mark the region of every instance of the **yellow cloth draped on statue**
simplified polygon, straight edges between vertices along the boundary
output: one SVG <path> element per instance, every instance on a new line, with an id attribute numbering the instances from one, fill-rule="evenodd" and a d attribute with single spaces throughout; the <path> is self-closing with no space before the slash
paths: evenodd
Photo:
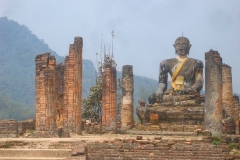
<path id="1" fill-rule="evenodd" d="M 184 77 L 182 76 L 178 76 L 179 71 L 180 71 L 183 66 L 188 58 L 185 58 L 179 65 L 177 69 L 175 71 L 172 76 L 171 84 L 173 89 L 174 87 L 174 90 L 180 90 L 184 89 Z"/>

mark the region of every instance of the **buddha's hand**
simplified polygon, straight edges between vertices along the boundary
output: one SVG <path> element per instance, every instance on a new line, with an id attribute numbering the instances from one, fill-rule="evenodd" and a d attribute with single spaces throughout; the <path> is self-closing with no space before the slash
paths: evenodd
<path id="1" fill-rule="evenodd" d="M 158 90 L 156 93 L 157 101 L 158 102 L 162 101 L 163 99 L 163 92 Z"/>

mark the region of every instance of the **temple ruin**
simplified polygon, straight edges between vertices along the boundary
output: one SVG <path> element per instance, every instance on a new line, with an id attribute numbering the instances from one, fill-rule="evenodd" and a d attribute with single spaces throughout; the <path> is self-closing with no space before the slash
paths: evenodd
<path id="1" fill-rule="evenodd" d="M 81 134 L 81 118 L 82 96 L 82 51 L 83 41 L 81 37 L 75 37 L 74 44 L 70 44 L 69 55 L 65 59 L 65 63 L 56 65 L 55 57 L 50 55 L 50 53 L 41 54 L 36 56 L 36 130 L 43 131 L 53 131 L 58 129 L 62 129 L 66 133 L 74 133 Z"/>
<path id="2" fill-rule="evenodd" d="M 13 120 L 6 120 L 0 121 L 0 138 L 13 137 L 22 137 L 25 139 L 4 139 L 0 140 L 0 150 L 1 154 L 0 159 L 13 159 L 30 157 L 29 159 L 39 157 L 39 159 L 73 159 L 156 159 L 240 159 L 239 144 L 240 140 L 239 131 L 239 97 L 233 94 L 231 66 L 222 63 L 222 58 L 218 52 L 211 50 L 205 54 L 205 94 L 200 94 L 203 82 L 202 76 L 203 66 L 202 62 L 191 58 L 187 64 L 197 66 L 191 67 L 185 66 L 185 72 L 181 75 L 175 74 L 176 82 L 173 81 L 176 85 L 174 89 L 164 90 L 164 95 L 160 95 L 152 94 L 149 98 L 149 105 L 143 100 L 138 100 L 140 107 L 136 109 L 142 124 L 134 124 L 133 115 L 133 95 L 134 89 L 133 66 L 129 65 L 122 66 L 122 89 L 121 126 L 117 121 L 117 93 L 116 64 L 112 56 L 105 55 L 102 74 L 102 110 L 101 123 L 94 122 L 91 118 L 82 126 L 81 112 L 82 102 L 82 53 L 83 41 L 81 37 L 75 37 L 73 44 L 70 44 L 69 55 L 66 56 L 64 64 L 57 64 L 54 56 L 47 52 L 36 56 L 36 120 L 28 120 L 20 122 Z M 192 76 L 199 84 L 199 90 L 188 92 L 188 90 L 182 90 L 186 73 L 190 73 L 188 78 Z M 36 139 L 40 137 L 48 138 L 57 137 L 57 134 L 44 134 L 56 131 L 60 132 L 69 137 L 74 137 L 74 139 Z M 78 136 L 68 133 L 74 133 L 81 134 L 83 128 L 85 134 L 99 134 L 91 136 Z M 121 133 L 116 136 L 99 135 L 106 132 Z M 169 73 L 160 74 L 160 80 Z M 176 65 L 172 62 L 167 64 L 173 67 Z M 123 127 L 126 134 L 119 132 Z M 169 69 L 166 64 L 164 70 Z M 35 128 L 38 132 L 32 132 Z M 184 60 L 180 63 L 184 65 Z M 168 62 L 163 60 L 163 64 Z M 89 128 L 84 128 L 86 124 Z M 166 83 L 168 81 L 159 81 Z M 92 132 L 86 132 L 88 129 Z"/>

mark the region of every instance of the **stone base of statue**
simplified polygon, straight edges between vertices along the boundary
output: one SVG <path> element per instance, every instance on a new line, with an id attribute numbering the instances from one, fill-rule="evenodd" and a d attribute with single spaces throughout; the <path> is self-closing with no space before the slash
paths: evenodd
<path id="1" fill-rule="evenodd" d="M 189 131 L 191 132 L 197 130 L 195 129 L 203 128 L 204 122 L 204 103 L 203 105 L 204 100 L 204 96 L 199 94 L 200 93 L 179 94 L 173 93 L 175 94 L 170 94 L 164 95 L 164 97 L 163 101 L 157 103 L 145 105 L 147 107 L 141 106 L 137 108 L 137 114 L 141 122 L 145 122 L 148 124 L 153 125 L 157 125 L 159 126 L 159 130 L 164 131 Z M 140 115 L 145 115 L 143 116 L 139 116 Z"/>
<path id="2" fill-rule="evenodd" d="M 137 112 L 140 111 L 142 112 L 141 115 L 145 115 L 143 119 L 143 117 L 139 117 L 142 123 L 142 125 L 145 125 L 145 129 L 152 131 L 162 131 L 183 132 L 192 132 L 198 129 L 203 129 L 204 123 L 204 107 L 201 105 L 197 105 L 189 107 L 190 106 L 162 106 L 158 105 L 154 106 L 152 105 L 148 105 L 144 108 L 140 107 L 137 108 Z M 143 108 L 146 112 L 143 113 Z M 152 118 L 153 116 L 158 118 Z"/>
<path id="3" fill-rule="evenodd" d="M 151 106 L 153 105 L 148 105 L 148 111 L 149 115 L 156 114 L 158 115 L 158 122 L 160 123 L 164 123 L 178 125 L 203 125 L 204 121 L 204 107 L 201 105 L 197 105 L 189 107 L 190 106 L 167 106 L 159 105 Z"/>

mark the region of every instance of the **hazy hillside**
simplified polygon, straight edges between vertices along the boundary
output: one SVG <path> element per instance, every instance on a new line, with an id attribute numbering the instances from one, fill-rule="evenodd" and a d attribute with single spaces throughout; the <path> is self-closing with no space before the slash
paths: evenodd
<path id="1" fill-rule="evenodd" d="M 18 24 L 17 22 L 10 20 L 3 16 L 0 20 L 0 119 L 9 119 L 9 118 L 21 120 L 34 117 L 35 109 L 35 55 L 47 52 L 51 52 L 51 55 L 55 56 L 58 62 L 63 62 L 64 58 L 60 56 L 55 52 L 49 48 L 47 44 L 42 40 L 38 39 L 38 37 L 31 32 L 26 26 Z M 154 90 L 153 88 L 157 87 L 157 82 L 154 80 L 139 76 L 135 76 L 134 79 L 135 85 L 134 83 L 135 90 L 134 94 L 135 104 L 138 105 L 137 102 L 138 99 L 146 98 Z M 95 84 L 95 71 L 93 63 L 89 60 L 83 60 L 83 97 L 87 96 L 90 87 Z M 121 77 L 121 73 L 118 71 L 118 77 Z"/>
<path id="2" fill-rule="evenodd" d="M 34 104 L 34 90 L 33 90 L 35 78 L 35 56 L 40 53 L 51 52 L 51 54 L 55 56 L 58 61 L 62 61 L 63 57 L 58 56 L 55 52 L 50 49 L 47 44 L 44 43 L 43 40 L 39 40 L 26 26 L 20 25 L 16 22 L 10 21 L 6 18 L 0 18 L 0 96 L 7 96 L 17 101 L 19 101 L 27 105 L 31 105 Z"/>
<path id="3" fill-rule="evenodd" d="M 38 39 L 26 26 L 20 25 L 16 22 L 3 17 L 4 18 L 0 18 L 0 119 L 8 119 L 6 118 L 20 119 L 33 118 L 35 111 L 35 56 L 42 53 L 49 52 L 56 57 L 57 62 L 63 62 L 64 58 L 56 54 L 56 52 L 50 49 L 46 43 L 42 40 Z M 85 86 L 89 88 L 91 83 L 89 79 L 93 78 L 94 74 L 94 70 L 93 63 L 88 60 L 84 60 L 83 65 L 84 71 L 83 75 L 87 78 L 82 81 L 87 84 Z M 87 94 L 86 88 L 82 94 Z"/>

